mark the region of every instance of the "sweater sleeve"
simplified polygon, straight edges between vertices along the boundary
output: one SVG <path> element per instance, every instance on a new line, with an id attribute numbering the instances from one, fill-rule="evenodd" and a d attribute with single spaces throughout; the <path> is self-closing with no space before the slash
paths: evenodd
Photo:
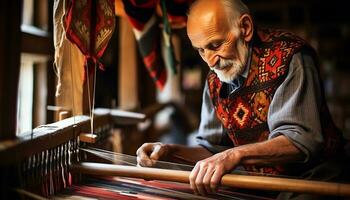
<path id="1" fill-rule="evenodd" d="M 311 55 L 303 52 L 299 52 L 293 56 L 286 79 L 279 87 L 276 91 L 269 108 L 268 117 L 268 123 L 270 131 L 269 139 L 273 138 L 279 135 L 284 135 L 298 148 L 305 154 L 305 162 L 318 157 L 323 143 L 323 137 L 321 132 L 320 115 L 320 103 L 321 97 L 319 79 L 314 60 Z"/>

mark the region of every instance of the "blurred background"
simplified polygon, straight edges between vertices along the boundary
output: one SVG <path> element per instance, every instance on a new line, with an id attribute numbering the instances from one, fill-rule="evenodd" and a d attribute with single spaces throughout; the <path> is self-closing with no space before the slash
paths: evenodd
<path id="1" fill-rule="evenodd" d="M 168 71 L 168 80 L 164 89 L 160 91 L 156 88 L 143 63 L 130 25 L 125 18 L 121 1 L 116 0 L 116 16 L 117 22 L 115 30 L 101 61 L 107 68 L 103 71 L 98 70 L 95 99 L 96 107 L 113 108 L 148 113 L 149 120 L 132 128 L 126 128 L 120 133 L 121 143 L 127 139 L 134 142 L 130 146 L 125 145 L 121 151 L 133 153 L 136 148 L 145 141 L 156 141 L 161 140 L 166 142 L 191 143 L 187 136 L 195 134 L 199 121 L 203 87 L 208 68 L 193 49 L 186 35 L 185 25 L 174 25 L 172 38 L 178 71 L 177 75 Z M 1 105 L 2 112 L 9 112 L 16 109 L 16 131 L 5 129 L 0 137 L 5 138 L 15 132 L 19 135 L 41 125 L 57 121 L 57 111 L 66 109 L 73 114 L 77 114 L 71 105 L 61 105 L 55 95 L 57 79 L 53 65 L 54 56 L 53 37 L 53 0 L 24 0 L 13 3 L 1 2 L 1 21 L 4 25 L 1 29 L 0 37 L 2 52 L 9 52 L 16 56 L 9 57 L 8 53 L 1 55 Z M 245 0 L 257 25 L 288 30 L 297 34 L 306 40 L 315 48 L 319 55 L 321 66 L 321 74 L 324 84 L 327 101 L 335 122 L 347 138 L 350 138 L 350 60 L 348 56 L 350 49 L 350 15 L 345 1 L 338 0 L 328 1 L 304 0 L 290 0 L 286 1 L 272 0 Z M 7 75 L 9 63 L 19 64 L 18 90 L 16 85 L 11 85 Z M 18 91 L 16 105 L 6 97 L 8 91 Z M 80 114 L 88 114 L 88 110 L 84 105 Z M 72 95 L 67 95 L 68 101 L 72 101 Z M 17 40 L 8 40 L 13 36 L 17 36 Z M 20 29 L 15 28 L 16 23 L 20 23 Z"/>

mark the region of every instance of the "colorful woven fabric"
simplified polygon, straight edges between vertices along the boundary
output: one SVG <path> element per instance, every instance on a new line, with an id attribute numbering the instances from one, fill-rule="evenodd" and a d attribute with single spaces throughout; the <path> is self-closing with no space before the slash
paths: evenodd
<path id="1" fill-rule="evenodd" d="M 250 194 L 241 193 L 235 189 L 231 191 L 229 188 L 219 188 L 216 194 L 210 194 L 206 197 L 201 197 L 194 194 L 189 184 L 161 181 L 146 181 L 141 179 L 114 177 L 100 177 L 98 178 L 86 178 L 84 184 L 71 186 L 61 193 L 55 196 L 54 199 L 97 199 L 112 200 L 116 199 L 121 200 L 131 200 L 135 199 L 142 200 L 176 200 L 180 199 L 184 200 L 189 199 L 220 199 L 225 200 L 238 199 L 261 200 L 266 200 L 270 199 Z"/>
<path id="2" fill-rule="evenodd" d="M 166 83 L 167 77 L 167 73 L 164 60 L 168 64 L 173 73 L 176 73 L 176 63 L 171 43 L 171 31 L 170 24 L 173 22 L 186 21 L 186 13 L 190 0 L 123 0 L 124 8 L 128 19 L 134 30 L 140 53 L 143 58 L 143 61 L 150 75 L 159 89 L 162 90 Z M 163 30 L 160 31 L 156 13 L 157 6 L 160 6 L 163 16 Z M 165 54 L 163 60 L 161 56 L 161 38 L 163 38 L 165 49 Z"/>
<path id="3" fill-rule="evenodd" d="M 72 42 L 77 45 L 85 57 L 85 64 L 93 67 L 87 67 L 90 71 L 97 63 L 102 70 L 103 66 L 98 60 L 103 54 L 111 37 L 115 27 L 114 0 L 86 0 L 82 1 L 76 0 L 70 0 L 68 7 L 68 12 L 65 18 L 66 28 L 66 34 L 68 39 Z"/>
<path id="4" fill-rule="evenodd" d="M 253 43 L 253 48 L 252 63 L 249 70 L 248 76 L 243 85 L 240 89 L 228 98 L 220 98 L 220 92 L 222 84 L 214 72 L 210 72 L 208 76 L 208 81 L 210 93 L 216 112 L 224 127 L 228 129 L 229 136 L 236 146 L 268 140 L 269 132 L 267 121 L 268 109 L 277 88 L 284 80 L 287 74 L 290 61 L 293 55 L 302 48 L 310 49 L 303 40 L 289 33 L 280 31 L 258 30 Z M 325 155 L 333 154 L 343 146 L 340 144 L 341 136 L 331 119 L 331 118 L 325 103 L 323 103 L 323 108 L 320 115 L 321 120 L 327 123 L 321 123 L 324 137 L 326 142 Z M 286 171 L 280 166 L 273 168 L 262 168 L 258 169 L 253 166 L 246 166 L 247 170 L 276 174 L 284 173 Z"/>

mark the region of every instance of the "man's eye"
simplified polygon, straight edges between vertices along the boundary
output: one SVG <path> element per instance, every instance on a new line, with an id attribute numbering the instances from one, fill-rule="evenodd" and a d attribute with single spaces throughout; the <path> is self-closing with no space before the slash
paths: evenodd
<path id="1" fill-rule="evenodd" d="M 197 51 L 201 54 L 203 54 L 204 53 L 204 49 L 200 48 L 198 48 Z"/>
<path id="2" fill-rule="evenodd" d="M 209 46 L 210 49 L 214 50 L 220 47 L 221 45 L 221 43 L 211 43 Z"/>

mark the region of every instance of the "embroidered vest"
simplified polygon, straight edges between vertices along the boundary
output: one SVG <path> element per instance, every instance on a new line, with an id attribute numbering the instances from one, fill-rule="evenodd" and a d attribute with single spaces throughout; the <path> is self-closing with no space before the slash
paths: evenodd
<path id="1" fill-rule="evenodd" d="M 222 84 L 217 76 L 213 71 L 209 72 L 207 79 L 211 98 L 218 118 L 222 123 L 224 127 L 228 130 L 228 134 L 235 146 L 258 142 L 267 140 L 270 132 L 267 123 L 267 116 L 270 104 L 277 89 L 287 76 L 289 64 L 292 57 L 295 53 L 303 48 L 310 49 L 302 39 L 289 33 L 281 31 L 273 31 L 265 29 L 257 31 L 253 42 L 251 64 L 248 75 L 242 87 L 232 94 L 227 98 L 221 98 L 220 95 Z M 334 155 L 343 146 L 340 145 L 342 136 L 340 132 L 335 126 L 331 118 L 327 106 L 323 97 L 320 115 L 323 135 L 325 141 L 324 156 L 328 157 Z M 257 166 L 245 166 L 246 170 L 274 174 L 288 174 L 288 170 L 282 166 L 264 167 L 257 168 Z"/>

